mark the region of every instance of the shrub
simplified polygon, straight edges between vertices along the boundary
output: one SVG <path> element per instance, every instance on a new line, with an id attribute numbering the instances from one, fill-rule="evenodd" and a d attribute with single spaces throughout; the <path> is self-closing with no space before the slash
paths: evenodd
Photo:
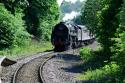
<path id="1" fill-rule="evenodd" d="M 24 26 L 24 22 L 23 22 L 21 13 L 17 14 L 14 16 L 9 12 L 6 10 L 3 4 L 0 4 L 0 49 L 7 48 L 13 46 L 18 46 L 24 44 L 24 42 L 28 39 L 30 35 L 25 31 Z"/>
<path id="2" fill-rule="evenodd" d="M 14 28 L 13 28 L 11 23 L 12 23 L 11 19 L 14 19 L 12 15 L 4 8 L 2 4 L 0 4 L 0 48 L 6 47 L 10 46 L 13 42 L 14 38 L 14 30 L 15 32 Z"/>
<path id="3" fill-rule="evenodd" d="M 117 73 L 118 71 L 119 73 L 119 69 L 120 67 L 114 62 L 112 62 L 99 69 L 93 70 L 89 70 L 82 75 L 80 75 L 79 79 L 82 80 L 90 80 L 103 81 L 103 82 L 106 81 L 108 82 L 110 80 L 111 82 L 111 77 L 115 76 Z M 114 80 L 113 79 L 113 81 L 114 81 Z"/>
<path id="4" fill-rule="evenodd" d="M 47 1 L 41 0 L 32 0 L 30 1 L 28 0 L 29 4 L 29 6 L 25 9 L 24 13 L 25 11 L 25 16 L 24 18 L 26 21 L 27 28 L 26 28 L 28 32 L 36 37 L 41 40 L 50 40 L 50 35 L 53 24 L 54 26 L 57 23 L 59 15 L 59 10 L 58 5 L 56 1 L 57 0 L 45 0 Z"/>
<path id="5" fill-rule="evenodd" d="M 82 48 L 80 51 L 80 56 L 83 60 L 87 61 L 92 58 L 93 58 L 92 51 L 90 48 Z"/>

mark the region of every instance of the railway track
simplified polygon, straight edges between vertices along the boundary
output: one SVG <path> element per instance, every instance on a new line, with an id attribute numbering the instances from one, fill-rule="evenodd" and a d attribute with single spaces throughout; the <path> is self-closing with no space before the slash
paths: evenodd
<path id="1" fill-rule="evenodd" d="M 70 75 L 68 75 L 68 73 L 65 73 L 64 71 L 60 70 L 60 68 L 62 65 L 63 67 L 69 67 L 70 64 L 70 66 L 80 62 L 76 62 L 76 63 L 74 63 L 72 62 L 71 57 L 74 57 L 75 55 L 72 56 L 72 54 L 76 54 L 77 55 L 76 51 L 78 51 L 79 50 L 79 48 L 76 49 L 72 49 L 67 51 L 61 52 L 60 53 L 57 53 L 57 55 L 56 56 L 45 61 L 44 63 L 41 65 L 39 69 L 40 71 L 39 70 L 40 78 L 42 80 L 42 83 L 75 83 L 74 79 L 73 79 L 74 78 L 73 75 L 70 74 Z M 66 62 L 66 64 L 65 64 L 65 61 L 63 61 L 63 59 L 64 57 L 67 57 L 67 59 L 71 60 L 71 61 L 69 61 L 69 63 Z M 76 57 L 79 57 L 77 56 L 75 57 L 76 60 Z M 51 64 L 53 64 L 51 65 Z M 53 67 L 55 67 L 53 68 Z M 69 78 L 68 77 L 69 76 Z M 72 76 L 70 77 L 70 76 Z M 72 64 L 71 63 L 72 63 Z"/>
<path id="2" fill-rule="evenodd" d="M 46 63 L 46 62 L 55 57 L 56 56 L 53 56 L 49 58 L 42 63 L 39 68 L 39 77 L 41 81 L 41 83 L 46 83 L 44 77 L 42 73 L 41 73 L 43 68 Z"/>
<path id="3" fill-rule="evenodd" d="M 43 83 L 83 83 L 81 82 L 80 82 L 75 79 L 78 74 L 79 73 L 76 73 L 66 72 L 65 69 L 72 68 L 74 66 L 79 65 L 83 63 L 80 59 L 79 56 L 75 56 L 79 54 L 78 51 L 79 53 L 80 48 L 76 48 L 76 49 L 69 50 L 64 52 L 58 53 L 57 56 L 56 56 L 53 58 L 49 59 L 41 65 L 39 73 L 40 73 L 40 77 L 43 81 Z M 93 42 L 95 43 L 89 45 L 88 47 L 93 48 L 93 50 L 95 49 L 97 42 Z M 77 71 L 77 68 L 73 69 L 70 70 L 72 71 Z M 80 70 L 78 67 L 78 71 Z M 86 81 L 85 83 L 87 83 Z M 89 83 L 91 83 L 90 81 Z"/>
<path id="4" fill-rule="evenodd" d="M 74 49 L 58 53 L 56 51 L 55 53 L 53 52 L 45 53 L 45 54 L 32 59 L 33 60 L 30 60 L 26 62 L 18 68 L 14 74 L 12 81 L 12 83 L 46 83 L 46 79 L 45 77 L 47 76 L 44 76 L 45 74 L 44 72 L 44 75 L 43 74 L 43 73 L 41 73 L 45 71 L 42 69 L 46 69 L 43 67 L 47 65 L 45 64 L 51 62 L 51 60 L 55 58 L 56 59 L 55 57 L 58 57 L 58 55 L 61 54 L 63 55 L 68 54 L 74 54 L 74 52 L 76 56 L 77 54 L 77 53 L 79 49 L 79 48 L 75 49 Z M 51 68 L 49 67 L 47 67 L 48 69 L 50 68 L 51 71 Z M 61 58 L 63 57 L 59 57 L 60 59 Z M 48 74 L 49 75 L 47 72 L 46 75 Z M 61 64 L 63 63 L 58 63 Z M 73 82 L 68 82 L 71 83 Z M 57 83 L 59 83 L 58 81 Z M 54 71 L 55 73 L 55 70 Z"/>
<path id="5" fill-rule="evenodd" d="M 53 58 L 57 55 L 59 54 L 57 52 L 53 53 L 55 52 L 50 52 L 48 53 L 46 55 L 46 53 L 43 55 L 30 60 L 21 65 L 20 67 L 16 69 L 16 71 L 13 76 L 12 81 L 12 83 L 45 83 L 44 77 L 43 77 L 42 73 L 41 73 L 43 68 L 47 61 L 48 61 Z M 68 53 L 66 54 L 71 53 L 71 55 L 74 51 L 73 48 L 72 50 L 64 51 L 65 52 L 60 52 L 60 54 L 65 54 Z"/>
<path id="6" fill-rule="evenodd" d="M 57 53 L 51 52 L 50 52 L 46 54 L 35 58 L 25 63 L 18 68 L 14 74 L 12 81 L 12 83 L 43 83 L 39 76 L 39 68 L 43 63 L 44 65 L 44 61 L 45 62 L 49 59 L 53 57 L 55 57 L 53 56 Z"/>

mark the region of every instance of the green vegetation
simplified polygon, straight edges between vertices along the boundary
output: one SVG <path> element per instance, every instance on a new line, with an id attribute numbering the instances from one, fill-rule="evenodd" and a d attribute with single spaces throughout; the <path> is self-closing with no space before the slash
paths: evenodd
<path id="1" fill-rule="evenodd" d="M 90 48 L 82 48 L 80 51 L 80 56 L 83 60 L 87 61 L 91 59 L 89 58 L 93 58 L 93 56 L 92 52 Z"/>
<path id="2" fill-rule="evenodd" d="M 96 34 L 95 30 L 97 27 L 99 21 L 96 14 L 97 14 L 97 11 L 101 10 L 102 6 L 103 6 L 102 1 L 105 1 L 103 0 L 87 0 L 85 5 L 86 6 L 82 8 L 81 13 L 82 13 L 81 18 L 83 20 L 81 20 L 93 34 Z"/>
<path id="3" fill-rule="evenodd" d="M 86 70 L 88 71 L 83 74 L 82 73 L 78 79 L 81 80 L 96 80 L 98 82 L 103 81 L 104 82 L 108 81 L 106 82 L 111 82 L 109 81 L 113 78 L 108 78 L 115 75 L 113 74 L 117 74 L 115 73 L 119 72 L 119 66 L 115 63 L 111 63 L 107 65 L 106 65 L 103 67 L 99 69 L 93 70 L 95 71 L 90 70 Z"/>
<path id="4" fill-rule="evenodd" d="M 85 24 L 92 33 L 96 36 L 97 40 L 100 44 L 102 49 L 98 51 L 86 51 L 86 49 L 80 51 L 82 57 L 83 56 L 84 56 L 83 58 L 87 56 L 87 62 L 83 64 L 83 67 L 85 67 L 83 71 L 84 73 L 79 77 L 81 81 L 82 80 L 87 80 L 102 81 L 108 83 L 124 83 L 125 73 L 124 71 L 125 67 L 125 27 L 125 1 L 123 0 L 87 0 L 86 5 L 85 3 L 85 8 L 82 9 L 82 14 L 81 19 L 82 17 L 82 22 L 85 23 Z M 91 56 L 93 57 L 94 55 L 94 58 L 91 58 Z M 92 64 L 87 64 L 90 63 Z M 92 66 L 95 65 L 94 67 Z M 90 55 L 90 59 L 89 57 Z"/>
<path id="5" fill-rule="evenodd" d="M 31 55 L 43 52 L 48 50 L 52 50 L 53 49 L 51 43 L 49 42 L 43 42 L 37 43 L 39 42 L 30 42 L 30 43 L 24 46 L 17 47 L 9 49 L 8 48 L 0 51 L 0 55 L 7 56 L 9 58 L 14 60 L 19 58 L 22 57 Z"/>
<path id="6" fill-rule="evenodd" d="M 28 6 L 25 10 L 24 13 L 25 11 L 25 16 L 24 18 L 26 21 L 27 28 L 26 28 L 28 32 L 36 37 L 37 39 L 48 40 L 50 39 L 50 35 L 52 27 L 56 24 L 58 20 L 59 14 L 58 6 L 57 5 L 56 0 L 31 0 L 33 1 L 29 1 L 29 5 Z"/>
<path id="7" fill-rule="evenodd" d="M 110 79 L 108 77 L 112 76 L 118 72 L 119 71 L 119 67 L 120 66 L 116 65 L 117 64 L 112 62 L 111 64 L 106 65 L 103 67 L 99 69 L 93 70 L 95 71 L 89 70 L 87 72 L 86 71 L 84 75 L 81 75 L 79 79 L 88 80 L 98 80 L 99 82 L 100 79 L 108 79 L 106 80 Z M 103 81 L 104 81 L 105 80 L 103 80 Z"/>
<path id="8" fill-rule="evenodd" d="M 39 52 L 45 51 L 45 49 L 51 49 L 51 45 L 47 46 L 48 43 L 43 44 L 45 43 L 42 42 L 49 42 L 51 34 L 52 27 L 58 22 L 59 14 L 59 10 L 58 5 L 56 0 L 18 0 L 0 0 L 0 55 L 4 55 L 14 57 L 23 55 L 32 54 Z M 36 41 L 35 43 L 33 42 Z"/>
<path id="9" fill-rule="evenodd" d="M 82 12 L 82 15 L 73 19 L 74 22 L 86 25 L 92 34 L 94 34 L 98 42 L 99 44 L 100 42 L 101 49 L 94 51 L 89 48 L 82 48 L 80 51 L 81 58 L 84 60 L 84 64 L 82 65 L 84 69 L 83 70 L 84 73 L 78 77 L 81 80 L 88 80 L 101 81 L 111 83 L 124 83 L 125 81 L 125 70 L 124 72 L 125 66 L 125 0 L 87 0 L 86 3 L 84 1 L 85 6 L 82 6 L 80 0 L 79 0 L 74 4 L 69 2 L 63 1 L 66 3 L 61 5 L 61 10 L 60 12 L 56 0 L 0 0 L 0 55 L 5 56 L 12 58 L 17 59 L 17 57 L 25 56 L 34 54 L 48 50 L 51 50 L 52 48 L 51 44 L 49 43 L 51 31 L 52 27 L 59 21 L 60 16 L 60 20 L 64 15 L 64 13 L 70 13 L 73 11 Z M 83 7 L 82 10 L 77 7 Z M 58 15 L 61 13 L 61 16 Z"/>
<path id="10" fill-rule="evenodd" d="M 20 14 L 16 14 L 14 17 L 9 11 L 6 10 L 3 4 L 0 4 L 0 49 L 6 48 L 12 46 L 18 46 L 25 45 L 28 40 L 29 42 L 29 39 L 30 35 L 26 31 L 23 25 L 24 25 L 24 21 L 22 20 L 22 16 L 20 12 Z"/>

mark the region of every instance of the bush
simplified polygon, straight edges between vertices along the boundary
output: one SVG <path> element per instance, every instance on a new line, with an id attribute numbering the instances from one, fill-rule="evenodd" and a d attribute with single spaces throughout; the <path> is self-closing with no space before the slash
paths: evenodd
<path id="1" fill-rule="evenodd" d="M 29 37 L 30 35 L 25 31 L 24 26 L 24 22 L 23 22 L 21 13 L 18 13 L 14 16 L 9 12 L 6 10 L 3 4 L 0 4 L 0 49 L 7 48 L 13 46 L 18 46 L 24 44 L 26 40 L 30 38 Z"/>
<path id="2" fill-rule="evenodd" d="M 9 14 L 9 12 L 4 8 L 2 4 L 0 4 L 0 48 L 6 47 L 10 46 L 13 42 L 14 37 L 14 33 L 13 35 L 14 31 L 13 28 L 11 24 L 11 20 L 9 19 L 13 19 L 13 16 Z"/>
<path id="3" fill-rule="evenodd" d="M 89 48 L 82 48 L 80 51 L 80 56 L 83 60 L 87 61 L 91 59 L 92 58 L 93 58 L 92 50 Z"/>
<path id="4" fill-rule="evenodd" d="M 108 62 L 114 61 L 118 63 L 116 64 L 120 66 L 120 73 L 117 72 L 118 75 L 119 73 L 119 77 L 113 77 L 113 79 L 117 79 L 118 80 L 123 81 L 125 77 L 125 71 L 124 73 L 125 65 L 125 0 L 92 0 L 87 0 L 85 10 L 82 10 L 83 14 L 82 12 L 83 23 L 85 20 L 85 24 L 89 27 L 88 29 L 94 33 L 96 37 L 102 48 L 102 52 L 99 53 L 100 56 L 101 54 L 101 58 L 99 60 L 103 61 L 104 59 L 107 60 L 108 60 Z M 100 69 L 98 72 L 106 72 L 102 75 L 106 75 L 107 71 Z M 95 76 L 94 77 L 98 76 L 94 72 L 96 71 L 90 72 L 91 75 L 90 76 L 91 78 L 92 72 Z M 101 3 L 99 7 L 99 5 L 95 5 L 97 1 L 98 4 Z M 108 68 L 105 69 L 109 69 L 108 71 L 110 71 L 111 70 Z M 110 73 L 114 73 L 112 70 Z M 122 82 L 117 82 L 118 83 L 124 83 Z M 112 83 L 116 83 L 116 82 L 112 82 Z M 95 62 L 97 62 L 96 60 Z M 102 68 L 104 69 L 106 68 Z"/>
<path id="5" fill-rule="evenodd" d="M 58 5 L 56 1 L 57 0 L 45 0 L 47 1 L 41 0 L 31 0 L 33 1 L 29 1 L 29 5 L 25 10 L 25 16 L 24 18 L 26 21 L 27 28 L 26 28 L 28 32 L 36 37 L 41 40 L 50 40 L 50 35 L 53 24 L 54 26 L 57 23 L 59 15 L 59 10 Z"/>
<path id="6" fill-rule="evenodd" d="M 111 78 L 118 75 L 116 75 L 117 73 L 118 71 L 119 73 L 119 69 L 120 67 L 114 62 L 112 62 L 99 69 L 93 70 L 89 70 L 82 75 L 79 75 L 81 76 L 77 79 L 84 80 L 88 80 L 101 81 L 105 82 L 106 80 L 107 82 L 112 80 L 111 79 Z M 112 81 L 114 81 L 113 79 Z M 110 83 L 111 83 L 112 82 L 110 82 Z"/>

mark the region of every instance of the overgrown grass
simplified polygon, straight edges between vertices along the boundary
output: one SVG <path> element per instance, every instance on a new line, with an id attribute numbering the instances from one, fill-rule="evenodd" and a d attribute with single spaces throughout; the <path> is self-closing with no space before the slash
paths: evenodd
<path id="1" fill-rule="evenodd" d="M 97 68 L 101 67 L 105 65 L 104 61 L 102 60 L 102 56 L 99 54 L 101 54 L 100 51 L 101 53 L 100 48 L 96 49 L 99 51 L 93 51 L 92 49 L 88 48 L 82 48 L 80 51 L 80 56 L 81 58 L 84 62 L 84 64 L 82 64 L 83 68 L 83 71 L 87 71 L 89 69 L 93 69 L 93 70 Z"/>
<path id="2" fill-rule="evenodd" d="M 80 51 L 80 55 L 84 62 L 82 65 L 82 67 L 83 73 L 82 73 L 76 78 L 77 80 L 90 81 L 94 81 L 98 83 L 101 83 L 99 82 L 104 83 L 125 83 L 124 76 L 125 78 L 124 72 L 121 72 L 121 68 L 120 67 L 115 61 L 107 60 L 103 54 L 103 53 L 102 49 L 98 49 L 95 51 L 93 51 L 89 48 L 82 48 Z"/>
<path id="3" fill-rule="evenodd" d="M 80 50 L 80 54 L 81 60 L 82 58 L 85 62 L 91 59 L 92 58 L 93 58 L 92 50 L 89 48 L 83 48 Z"/>
<path id="4" fill-rule="evenodd" d="M 105 82 L 103 81 L 107 82 L 110 82 L 112 76 L 113 78 L 114 74 L 115 76 L 116 74 L 120 69 L 119 70 L 120 67 L 115 63 L 113 62 L 109 64 L 104 66 L 104 67 L 98 69 L 92 70 L 88 70 L 80 75 L 78 78 L 78 80 L 89 80 L 100 81 Z"/>
<path id="5" fill-rule="evenodd" d="M 13 59 L 13 60 L 21 57 L 28 56 L 39 53 L 39 52 L 43 52 L 48 50 L 52 50 L 52 46 L 50 42 L 32 42 L 27 45 L 21 47 L 17 47 L 9 49 L 5 49 L 1 51 L 0 50 L 0 55 L 5 56 L 6 56 L 11 59 Z"/>

